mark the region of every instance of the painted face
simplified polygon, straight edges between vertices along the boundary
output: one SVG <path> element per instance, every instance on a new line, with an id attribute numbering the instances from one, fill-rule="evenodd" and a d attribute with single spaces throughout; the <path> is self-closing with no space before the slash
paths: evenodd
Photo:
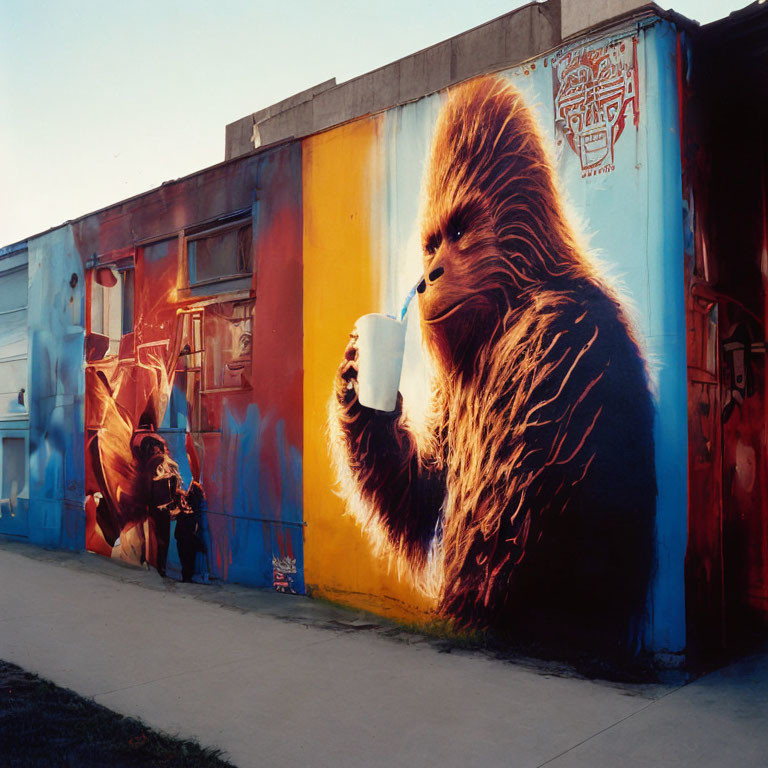
<path id="1" fill-rule="evenodd" d="M 476 343 L 479 336 L 485 335 L 488 318 L 497 314 L 493 288 L 498 275 L 499 250 L 496 236 L 482 205 L 466 206 L 448 206 L 446 215 L 431 218 L 432 226 L 426 226 L 423 241 L 424 276 L 417 289 L 422 326 L 426 338 L 437 350 L 438 356 L 446 367 L 450 368 L 464 342 Z"/>
<path id="2" fill-rule="evenodd" d="M 623 131 L 625 110 L 628 103 L 634 99 L 633 69 L 624 61 L 623 50 L 609 47 L 588 51 L 575 51 L 568 54 L 555 64 L 559 85 L 555 98 L 556 117 L 570 146 L 579 157 L 583 170 L 595 168 L 607 162 L 612 162 L 614 145 Z"/>
<path id="3" fill-rule="evenodd" d="M 250 358 L 252 343 L 252 337 L 250 333 L 243 333 L 238 342 L 238 356 L 242 359 Z"/>

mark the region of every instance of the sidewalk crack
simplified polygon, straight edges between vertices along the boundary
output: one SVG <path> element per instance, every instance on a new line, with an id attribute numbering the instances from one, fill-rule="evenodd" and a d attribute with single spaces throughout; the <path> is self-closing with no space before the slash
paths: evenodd
<path id="1" fill-rule="evenodd" d="M 685 687 L 685 685 L 681 685 L 672 689 L 633 712 L 611 724 L 592 734 L 554 756 L 537 765 L 536 768 L 542 768 L 552 763 L 568 753 L 608 731 L 618 725 L 645 711 L 647 709 L 659 703 L 672 694 L 677 692 Z"/>

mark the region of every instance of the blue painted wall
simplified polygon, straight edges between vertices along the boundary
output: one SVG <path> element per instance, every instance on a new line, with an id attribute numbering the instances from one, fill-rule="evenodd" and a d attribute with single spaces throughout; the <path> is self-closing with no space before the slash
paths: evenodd
<path id="1" fill-rule="evenodd" d="M 80 549 L 84 548 L 84 371 L 83 354 L 84 332 L 84 274 L 81 259 L 75 247 L 71 227 L 67 225 L 29 241 L 29 319 L 30 489 L 29 540 L 44 546 Z"/>
<path id="2" fill-rule="evenodd" d="M 648 115 L 646 157 L 648 169 L 647 209 L 648 307 L 648 347 L 656 376 L 658 417 L 655 425 L 656 467 L 659 492 L 657 511 L 657 570 L 653 590 L 648 635 L 648 646 L 660 651 L 679 652 L 686 646 L 684 565 L 687 542 L 687 463 L 688 457 L 686 341 L 684 294 L 684 259 L 682 178 L 676 56 L 677 36 L 673 25 L 660 23 L 643 31 L 645 58 L 647 111 Z"/>

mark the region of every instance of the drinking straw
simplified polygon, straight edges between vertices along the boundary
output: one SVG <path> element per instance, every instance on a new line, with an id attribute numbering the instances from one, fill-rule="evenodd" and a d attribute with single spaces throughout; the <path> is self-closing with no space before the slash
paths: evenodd
<path id="1" fill-rule="evenodd" d="M 405 317 L 408 310 L 409 305 L 415 295 L 417 291 L 418 286 L 421 282 L 421 277 L 414 285 L 407 295 L 401 310 L 399 318 L 402 323 Z"/>

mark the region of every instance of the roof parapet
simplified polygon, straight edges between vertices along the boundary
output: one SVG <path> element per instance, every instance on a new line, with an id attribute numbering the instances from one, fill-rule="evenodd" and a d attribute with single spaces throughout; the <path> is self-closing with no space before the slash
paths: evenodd
<path id="1" fill-rule="evenodd" d="M 647 0 L 545 0 L 533 2 L 447 40 L 340 84 L 332 79 L 227 125 L 225 157 L 229 159 L 248 153 L 261 146 L 288 139 L 304 137 L 360 117 L 413 101 L 480 74 L 509 68 L 557 48 L 563 41 L 634 16 L 653 14 L 668 15 L 654 3 Z"/>
<path id="2" fill-rule="evenodd" d="M 290 138 L 300 138 L 359 117 L 412 101 L 483 73 L 508 68 L 557 46 L 561 42 L 560 15 L 561 0 L 547 0 L 531 3 L 461 34 L 341 84 L 330 81 L 227 125 L 225 157 L 229 159 L 248 153 L 258 146 Z"/>
<path id="3" fill-rule="evenodd" d="M 647 0 L 561 0 L 561 33 L 564 40 L 638 11 L 657 7 L 654 3 Z"/>

